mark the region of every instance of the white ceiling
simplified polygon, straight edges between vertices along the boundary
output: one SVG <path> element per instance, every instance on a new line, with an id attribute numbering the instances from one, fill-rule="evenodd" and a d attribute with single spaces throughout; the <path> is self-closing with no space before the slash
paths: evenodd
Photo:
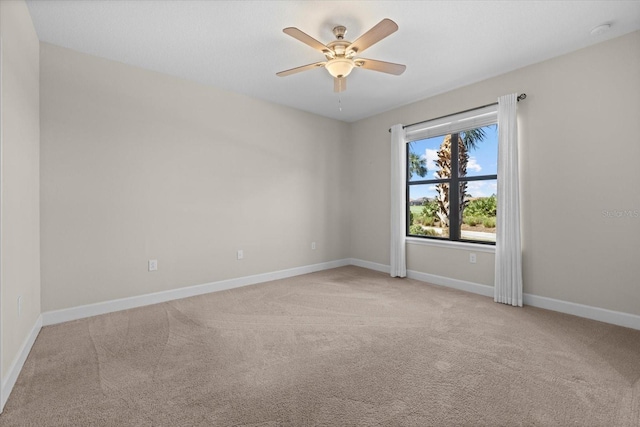
<path id="1" fill-rule="evenodd" d="M 293 1 L 79 0 L 27 0 L 39 40 L 94 55 L 177 76 L 332 118 L 350 122 L 640 29 L 640 1 Z M 347 92 L 334 94 L 332 77 L 321 68 L 286 77 L 276 77 L 276 72 L 325 59 L 322 54 L 282 32 L 284 27 L 295 26 L 325 44 L 334 39 L 331 29 L 338 24 L 347 26 L 346 39 L 353 41 L 383 18 L 390 18 L 398 24 L 399 30 L 368 49 L 362 57 L 406 64 L 408 69 L 402 76 L 395 76 L 356 68 L 349 77 Z M 603 23 L 613 24 L 608 32 L 595 36 L 590 34 L 591 29 Z"/>

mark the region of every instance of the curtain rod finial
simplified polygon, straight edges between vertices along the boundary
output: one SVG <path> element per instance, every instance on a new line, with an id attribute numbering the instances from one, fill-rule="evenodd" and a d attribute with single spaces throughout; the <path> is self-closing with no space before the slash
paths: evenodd
<path id="1" fill-rule="evenodd" d="M 520 101 L 526 99 L 527 95 L 524 93 L 522 94 L 521 94 L 517 97 L 517 101 Z"/>

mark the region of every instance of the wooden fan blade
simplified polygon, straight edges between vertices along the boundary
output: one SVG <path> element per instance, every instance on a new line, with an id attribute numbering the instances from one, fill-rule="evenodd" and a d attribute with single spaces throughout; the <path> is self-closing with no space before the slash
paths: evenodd
<path id="1" fill-rule="evenodd" d="M 283 71 L 276 73 L 276 75 L 282 77 L 294 74 L 311 69 L 315 68 L 319 68 L 323 67 L 326 63 L 327 62 L 319 62 L 315 63 L 309 64 L 302 66 Z"/>
<path id="2" fill-rule="evenodd" d="M 349 46 L 347 48 L 347 53 L 351 50 L 357 53 L 360 53 L 369 47 L 398 30 L 398 26 L 394 21 L 385 18 L 367 32 L 361 36 Z"/>
<path id="3" fill-rule="evenodd" d="M 283 29 L 283 32 L 298 40 L 319 51 L 323 53 L 330 50 L 325 45 L 320 42 L 297 28 L 293 27 L 288 27 Z"/>
<path id="4" fill-rule="evenodd" d="M 395 75 L 401 75 L 406 69 L 405 65 L 375 60 L 361 58 L 357 58 L 355 61 L 356 65 L 362 68 L 375 71 L 382 72 Z"/>
<path id="5" fill-rule="evenodd" d="M 346 77 L 343 77 L 339 78 L 334 78 L 334 92 L 338 93 L 346 90 Z"/>

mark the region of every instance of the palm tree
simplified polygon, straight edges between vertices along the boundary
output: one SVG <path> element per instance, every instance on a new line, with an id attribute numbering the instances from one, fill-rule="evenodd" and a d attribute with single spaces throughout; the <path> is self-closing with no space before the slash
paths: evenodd
<path id="1" fill-rule="evenodd" d="M 486 134 L 483 128 L 477 128 L 458 133 L 446 135 L 438 152 L 438 160 L 435 162 L 439 169 L 437 173 L 438 178 L 443 179 L 450 179 L 452 175 L 452 166 L 451 157 L 452 139 L 457 140 L 458 148 L 458 177 L 462 177 L 466 176 L 467 166 L 469 158 L 469 150 L 477 148 L 477 144 L 485 139 Z M 449 183 L 441 183 L 436 185 L 437 194 L 438 210 L 437 214 L 442 228 L 449 228 L 450 207 L 449 194 Z M 459 182 L 459 224 L 462 224 L 464 210 L 468 201 L 464 199 L 467 195 L 466 191 L 467 185 L 466 181 Z"/>
<path id="2" fill-rule="evenodd" d="M 410 152 L 409 159 L 409 177 L 413 176 L 414 173 L 424 178 L 428 172 L 425 159 L 414 152 Z"/>
<path id="3" fill-rule="evenodd" d="M 483 128 L 477 128 L 461 132 L 460 135 L 467 151 L 472 150 L 477 148 L 477 144 L 482 141 L 486 138 L 486 134 Z"/>
<path id="4" fill-rule="evenodd" d="M 414 173 L 421 177 L 425 177 L 428 171 L 426 163 L 426 159 L 413 151 L 412 150 L 412 143 L 409 143 L 409 151 L 410 149 L 409 158 L 409 177 L 412 177 Z"/>

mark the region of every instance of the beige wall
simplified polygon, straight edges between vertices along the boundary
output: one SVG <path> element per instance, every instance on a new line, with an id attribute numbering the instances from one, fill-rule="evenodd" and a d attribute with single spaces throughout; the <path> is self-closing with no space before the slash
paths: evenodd
<path id="1" fill-rule="evenodd" d="M 5 378 L 9 367 L 16 359 L 21 348 L 40 315 L 39 192 L 39 43 L 25 2 L 0 1 L 0 34 L 2 41 L 1 121 L 2 145 L 0 170 L 1 176 L 1 197 L 0 206 L 1 235 L 0 294 L 2 322 L 2 377 Z M 22 310 L 19 316 L 17 299 L 22 296 Z"/>
<path id="2" fill-rule="evenodd" d="M 638 288 L 640 273 L 640 217 L 606 218 L 602 212 L 629 211 L 640 212 L 640 169 L 638 165 L 640 153 L 640 31 L 450 92 L 352 124 L 349 130 L 353 184 L 351 202 L 354 212 L 367 212 L 351 221 L 351 257 L 384 264 L 389 264 L 389 126 L 398 123 L 407 124 L 489 103 L 501 95 L 514 92 L 527 93 L 527 99 L 519 104 L 522 187 L 524 291 L 530 294 L 640 315 L 640 292 Z M 407 245 L 408 269 L 489 285 L 493 284 L 493 254 L 478 254 L 478 264 L 468 263 L 468 250 L 451 250 L 425 246 Z"/>
<path id="3" fill-rule="evenodd" d="M 637 289 L 640 217 L 604 218 L 603 211 L 640 210 L 637 161 L 640 148 L 634 136 L 639 135 L 640 33 L 635 33 L 351 124 L 346 124 L 45 44 L 41 44 L 42 230 L 43 311 L 51 310 L 349 257 L 388 265 L 389 256 L 389 127 L 396 123 L 410 123 L 488 103 L 505 93 L 526 92 L 529 98 L 519 105 L 521 142 L 524 270 L 525 293 L 640 315 L 640 297 Z M 489 285 L 493 282 L 493 254 L 478 252 L 478 264 L 468 264 L 468 250 L 408 245 L 409 269 Z M 148 274 L 145 263 L 152 258 L 159 260 L 160 271 Z M 235 260 L 236 249 L 245 249 L 245 261 Z M 318 241 L 318 251 L 310 251 L 310 241 Z"/>
<path id="4" fill-rule="evenodd" d="M 42 299 L 43 311 L 47 311 L 319 263 L 348 257 L 349 213 L 346 207 L 349 166 L 345 157 L 347 124 L 175 78 L 42 43 L 41 48 L 41 125 Z M 147 272 L 147 260 L 158 259 L 159 271 Z M 236 260 L 236 250 L 244 249 L 244 261 Z M 317 242 L 317 250 L 311 250 L 311 241 Z"/>

